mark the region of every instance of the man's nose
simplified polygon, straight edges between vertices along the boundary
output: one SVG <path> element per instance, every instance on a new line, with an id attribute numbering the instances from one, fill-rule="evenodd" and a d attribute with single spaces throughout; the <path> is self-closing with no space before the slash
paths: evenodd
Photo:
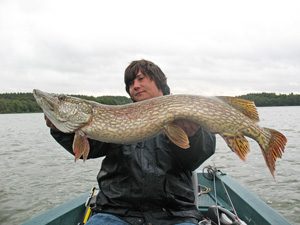
<path id="1" fill-rule="evenodd" d="M 135 90 L 139 88 L 140 88 L 140 86 L 139 82 L 135 79 L 134 78 L 132 85 L 133 89 L 135 89 Z"/>

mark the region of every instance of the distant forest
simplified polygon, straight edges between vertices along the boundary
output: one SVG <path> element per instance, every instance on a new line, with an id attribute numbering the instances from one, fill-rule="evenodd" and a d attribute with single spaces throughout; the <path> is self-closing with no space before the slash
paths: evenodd
<path id="1" fill-rule="evenodd" d="M 41 108 L 37 104 L 34 98 L 32 93 L 5 93 L 0 95 L 0 113 L 23 113 L 42 112 Z M 300 106 L 300 95 L 291 93 L 287 95 L 286 94 L 264 93 L 251 93 L 246 95 L 236 96 L 242 98 L 254 101 L 257 106 Z M 131 102 L 130 98 L 123 96 L 103 96 L 97 97 L 81 95 L 72 95 L 72 96 L 98 102 L 103 104 L 114 105 L 126 104 Z"/>
<path id="2" fill-rule="evenodd" d="M 300 95 L 291 93 L 287 95 L 285 94 L 265 93 L 251 93 L 246 95 L 236 96 L 238 97 L 249 100 L 254 101 L 256 106 L 300 106 Z"/>
<path id="3" fill-rule="evenodd" d="M 41 108 L 38 106 L 32 93 L 3 93 L 5 94 L 0 94 L 0 114 L 7 113 L 23 113 L 42 112 Z M 70 95 L 72 96 L 81 98 L 109 105 L 117 105 L 126 104 L 132 102 L 130 98 L 123 96 L 103 96 L 97 97 L 81 95 Z"/>

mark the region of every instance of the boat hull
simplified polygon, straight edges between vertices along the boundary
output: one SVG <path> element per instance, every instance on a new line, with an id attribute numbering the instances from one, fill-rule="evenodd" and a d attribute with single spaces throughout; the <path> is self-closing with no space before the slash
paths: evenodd
<path id="1" fill-rule="evenodd" d="M 248 225 L 292 225 L 288 221 L 254 194 L 250 192 L 229 176 L 223 173 L 217 172 L 214 176 L 209 173 L 197 173 L 198 184 L 202 192 L 197 199 L 198 210 L 204 215 L 207 214 L 209 207 L 216 204 L 230 211 L 235 211 L 241 220 L 242 220 Z M 77 225 L 83 222 L 85 210 L 85 203 L 89 196 L 89 192 L 75 199 L 62 205 L 48 211 L 22 224 L 25 225 Z M 234 210 L 230 202 L 230 201 L 234 204 Z M 228 199 L 228 195 L 230 196 L 230 200 Z"/>
<path id="2" fill-rule="evenodd" d="M 292 225 L 287 220 L 276 211 L 268 205 L 257 196 L 242 186 L 236 181 L 228 175 L 221 173 L 216 173 L 215 182 L 214 186 L 213 177 L 211 179 L 207 179 L 207 174 L 202 173 L 198 173 L 198 182 L 202 185 L 210 188 L 211 190 L 209 193 L 203 194 L 198 197 L 198 208 L 201 212 L 205 214 L 209 206 L 217 204 L 230 211 L 234 211 L 235 210 L 240 219 L 242 219 L 248 225 Z M 234 206 L 234 210 L 232 207 L 230 201 L 227 196 L 226 191 L 227 191 Z M 215 196 L 215 188 L 216 189 L 217 202 Z"/>

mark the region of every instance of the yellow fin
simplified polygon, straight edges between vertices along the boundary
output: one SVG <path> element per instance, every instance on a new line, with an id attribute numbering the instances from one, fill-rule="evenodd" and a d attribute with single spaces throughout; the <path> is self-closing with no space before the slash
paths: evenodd
<path id="1" fill-rule="evenodd" d="M 259 143 L 260 146 L 265 160 L 268 167 L 273 177 L 274 177 L 275 167 L 275 163 L 277 159 L 277 158 L 281 158 L 284 151 L 285 146 L 287 142 L 287 140 L 285 136 L 279 132 L 273 129 L 267 128 L 263 128 L 264 132 L 267 132 L 271 134 L 271 136 L 267 147 L 263 147 L 263 144 Z"/>
<path id="2" fill-rule="evenodd" d="M 81 131 L 76 131 L 75 134 L 73 142 L 73 150 L 75 157 L 75 161 L 80 158 L 83 157 L 83 160 L 86 160 L 88 156 L 90 149 L 89 143 L 87 138 L 85 134 Z"/>
<path id="3" fill-rule="evenodd" d="M 245 160 L 247 155 L 250 150 L 249 149 L 249 143 L 246 138 L 242 135 L 235 136 L 229 135 L 220 135 L 223 137 L 227 144 L 231 149 L 233 151 L 238 155 L 240 159 Z"/>
<path id="4" fill-rule="evenodd" d="M 228 104 L 234 108 L 238 110 L 246 116 L 253 120 L 253 121 L 258 122 L 259 120 L 259 116 L 254 102 L 249 100 L 247 100 L 240 98 L 225 96 L 217 96 L 217 98 Z"/>
<path id="5" fill-rule="evenodd" d="M 171 123 L 164 126 L 164 132 L 172 142 L 181 148 L 186 149 L 190 147 L 189 142 L 188 136 L 187 135 L 183 129 L 177 125 L 173 123 Z"/>

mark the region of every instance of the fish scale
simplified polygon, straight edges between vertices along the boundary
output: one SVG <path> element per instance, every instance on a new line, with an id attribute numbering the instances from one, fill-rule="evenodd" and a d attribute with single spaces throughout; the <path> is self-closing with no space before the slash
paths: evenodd
<path id="1" fill-rule="evenodd" d="M 276 159 L 282 157 L 287 140 L 285 136 L 276 130 L 267 128 L 263 128 L 258 125 L 258 114 L 255 105 L 252 101 L 231 97 L 222 96 L 214 97 L 209 97 L 197 95 L 172 95 L 157 97 L 139 102 L 116 106 L 106 105 L 95 102 L 69 96 L 65 95 L 52 94 L 40 91 L 35 89 L 33 92 L 35 99 L 51 122 L 62 132 L 75 132 L 74 144 L 75 160 L 81 157 L 85 160 L 88 156 L 89 148 L 87 138 L 98 140 L 103 142 L 127 144 L 138 142 L 152 137 L 163 131 L 169 138 L 173 142 L 184 150 L 189 148 L 189 141 L 185 131 L 174 122 L 177 120 L 187 120 L 196 123 L 203 128 L 212 133 L 218 134 L 223 137 L 229 147 L 234 151 L 243 161 L 250 150 L 248 141 L 245 137 L 253 138 L 260 146 L 267 165 L 272 175 L 274 176 L 275 166 Z"/>

